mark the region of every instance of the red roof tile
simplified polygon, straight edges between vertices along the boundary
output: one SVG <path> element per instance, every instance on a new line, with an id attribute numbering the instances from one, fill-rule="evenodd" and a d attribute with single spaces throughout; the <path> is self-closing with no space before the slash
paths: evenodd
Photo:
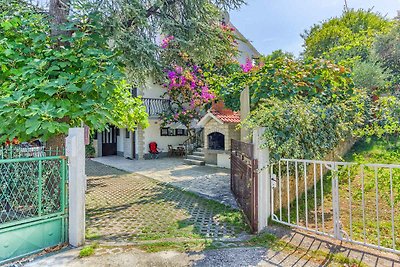
<path id="1" fill-rule="evenodd" d="M 240 123 L 240 114 L 239 112 L 235 112 L 231 110 L 227 109 L 222 110 L 218 111 L 211 109 L 210 112 L 224 123 Z"/>

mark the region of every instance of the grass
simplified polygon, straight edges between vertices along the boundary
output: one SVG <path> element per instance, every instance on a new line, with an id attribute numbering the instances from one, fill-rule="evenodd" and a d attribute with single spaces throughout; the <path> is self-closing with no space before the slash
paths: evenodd
<path id="1" fill-rule="evenodd" d="M 95 249 L 99 247 L 98 243 L 93 243 L 89 245 L 84 247 L 80 250 L 79 255 L 80 258 L 87 257 L 88 257 L 94 254 L 95 253 Z"/>
<path id="2" fill-rule="evenodd" d="M 382 246 L 393 248 L 392 239 L 390 181 L 390 172 L 388 168 L 380 168 L 364 167 L 364 190 L 362 190 L 361 167 L 357 165 L 352 167 L 339 167 L 338 180 L 340 215 L 343 230 L 355 240 L 363 242 L 364 238 L 364 223 L 365 225 L 365 238 L 368 243 L 378 245 L 378 228 Z M 297 200 L 299 207 L 299 224 L 305 226 L 308 218 L 308 227 L 322 231 L 328 232 L 333 229 L 332 176 L 332 172 L 327 172 L 323 177 L 323 181 L 318 181 L 316 187 L 312 186 L 307 191 L 307 198 L 305 193 L 301 194 Z M 400 163 L 400 143 L 395 137 L 387 139 L 369 138 L 358 142 L 344 158 L 344 160 L 360 163 L 376 163 L 393 164 Z M 395 245 L 396 249 L 400 249 L 400 169 L 392 169 L 392 178 L 394 201 L 394 216 L 396 241 Z M 295 224 L 297 223 L 296 199 L 290 204 L 290 221 Z M 288 209 L 282 209 L 282 219 L 288 222 Z M 314 177 L 311 163 L 307 168 L 307 177 Z M 376 204 L 376 183 L 378 187 L 378 208 Z M 325 222 L 324 229 L 322 227 L 322 214 Z M 379 225 L 377 221 L 377 208 L 379 212 Z M 363 213 L 363 197 L 366 205 Z M 323 187 L 324 194 L 321 198 L 321 187 Z M 299 169 L 301 175 L 304 169 Z M 274 213 L 280 215 L 279 210 Z M 299 185 L 304 186 L 303 181 Z M 315 195 L 317 204 L 315 207 Z M 314 223 L 317 218 L 317 225 Z M 375 170 L 377 175 L 375 180 Z M 349 224 L 352 219 L 352 225 Z"/>

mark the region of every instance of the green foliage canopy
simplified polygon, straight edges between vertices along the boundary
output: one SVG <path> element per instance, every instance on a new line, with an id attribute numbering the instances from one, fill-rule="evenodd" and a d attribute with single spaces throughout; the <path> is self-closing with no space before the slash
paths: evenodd
<path id="1" fill-rule="evenodd" d="M 246 73 L 241 71 L 235 73 L 229 77 L 221 79 L 221 88 L 220 95 L 224 100 L 226 105 L 235 110 L 240 108 L 240 94 L 245 86 L 249 87 L 251 102 L 251 113 L 241 126 L 251 130 L 261 127 L 265 128 L 263 139 L 273 158 L 278 159 L 282 157 L 315 158 L 322 158 L 339 144 L 339 142 L 353 136 L 381 135 L 399 132 L 399 114 L 396 105 L 400 106 L 398 100 L 391 96 L 382 96 L 377 99 L 371 97 L 366 90 L 355 89 L 350 70 L 322 59 L 296 60 L 282 54 L 277 57 L 265 57 L 266 61 L 255 67 Z"/>
<path id="2" fill-rule="evenodd" d="M 174 36 L 174 42 L 179 49 L 175 51 L 191 59 L 193 65 L 203 66 L 209 64 L 213 64 L 217 61 L 231 55 L 232 49 L 231 43 L 222 41 L 227 39 L 220 37 L 228 33 L 220 26 L 226 11 L 236 8 L 243 4 L 244 0 L 199 0 L 193 1 L 179 0 L 157 1 L 151 0 L 147 1 L 137 0 L 105 0 L 101 1 L 91 0 L 75 1 L 75 7 L 89 13 L 95 13 L 101 16 L 101 20 L 104 27 L 111 35 L 115 46 L 123 52 L 122 56 L 130 71 L 132 80 L 140 84 L 150 75 L 157 77 L 163 77 L 163 70 L 170 68 L 172 63 L 183 67 L 182 56 L 168 57 L 160 46 L 161 40 L 167 36 Z"/>
<path id="3" fill-rule="evenodd" d="M 313 25 L 310 30 L 306 30 L 304 34 L 301 35 L 304 40 L 304 56 L 309 57 L 324 58 L 329 59 L 341 64 L 345 64 L 349 66 L 356 60 L 364 61 L 368 59 L 372 45 L 377 35 L 386 33 L 391 29 L 392 22 L 380 15 L 369 10 L 350 10 L 344 12 L 340 17 L 332 18 L 321 23 Z"/>
<path id="4" fill-rule="evenodd" d="M 396 22 L 395 25 L 390 32 L 381 35 L 377 37 L 374 43 L 373 50 L 377 57 L 380 61 L 383 67 L 393 76 L 392 81 L 395 85 L 400 85 L 400 22 Z"/>
<path id="5" fill-rule="evenodd" d="M 1 0 L 0 20 L 0 143 L 9 138 L 17 137 L 22 140 L 27 140 L 33 137 L 39 137 L 46 140 L 52 136 L 62 133 L 66 133 L 69 127 L 79 126 L 83 123 L 96 130 L 103 130 L 109 123 L 132 130 L 138 125 L 146 127 L 147 123 L 147 115 L 140 99 L 131 97 L 124 77 L 124 66 L 119 58 L 119 54 L 108 46 L 95 17 L 82 18 L 78 21 L 64 25 L 65 29 L 72 32 L 71 36 L 62 36 L 62 42 L 69 44 L 64 47 L 57 47 L 54 39 L 50 37 L 50 26 L 46 17 L 18 1 L 5 2 Z"/>
<path id="6" fill-rule="evenodd" d="M 262 136 L 264 142 L 263 146 L 269 148 L 272 159 L 278 159 L 282 157 L 291 158 L 305 158 L 307 159 L 322 158 L 335 147 L 342 140 L 347 139 L 357 127 L 362 124 L 360 113 L 363 113 L 363 106 L 358 104 L 353 96 L 346 100 L 338 102 L 327 104 L 323 102 L 318 98 L 295 97 L 291 99 L 283 99 L 276 97 L 271 97 L 262 101 L 256 109 L 252 111 L 250 115 L 242 126 L 251 129 L 256 129 L 259 127 L 264 127 L 264 132 Z"/>
<path id="7" fill-rule="evenodd" d="M 253 109 L 257 107 L 258 103 L 264 99 L 275 97 L 282 99 L 290 99 L 297 96 L 315 97 L 320 98 L 323 103 L 346 98 L 348 94 L 351 94 L 354 86 L 349 70 L 321 59 L 297 60 L 290 57 L 282 56 L 268 61 L 262 62 L 247 73 L 240 71 L 233 73 L 228 77 L 222 77 L 218 86 L 220 89 L 219 94 L 225 102 L 226 106 L 237 111 L 240 107 L 240 94 L 244 88 L 248 86 L 250 91 L 251 105 Z"/>

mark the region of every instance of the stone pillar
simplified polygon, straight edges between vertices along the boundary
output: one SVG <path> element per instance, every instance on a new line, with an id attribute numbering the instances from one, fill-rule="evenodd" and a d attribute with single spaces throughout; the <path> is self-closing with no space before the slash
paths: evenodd
<path id="1" fill-rule="evenodd" d="M 66 153 L 68 157 L 69 167 L 69 172 L 68 170 L 69 178 L 68 182 L 69 190 L 69 225 L 69 243 L 73 246 L 77 247 L 83 245 L 85 242 L 85 196 L 86 186 L 85 161 L 84 128 L 70 128 L 66 141 Z"/>
<path id="2" fill-rule="evenodd" d="M 242 92 L 240 98 L 240 117 L 242 122 L 245 120 L 250 113 L 250 101 L 249 90 L 247 86 Z M 241 127 L 241 141 L 246 142 L 252 141 L 251 140 L 249 137 L 250 135 L 250 131 L 248 129 Z"/>
<path id="3" fill-rule="evenodd" d="M 102 132 L 98 131 L 97 134 L 97 157 L 102 157 Z"/>
<path id="4" fill-rule="evenodd" d="M 269 153 L 268 149 L 263 149 L 259 147 L 264 143 L 261 139 L 261 135 L 265 130 L 264 128 L 260 128 L 253 131 L 253 137 L 254 151 L 255 157 L 258 161 L 258 232 L 262 231 L 268 224 L 268 220 L 271 215 L 271 179 L 269 169 L 270 169 L 269 158 Z"/>
<path id="5" fill-rule="evenodd" d="M 138 159 L 143 159 L 144 157 L 144 151 L 145 141 L 144 132 L 145 130 L 138 126 L 136 134 L 137 136 L 137 146 L 136 144 L 137 149 L 136 153 L 138 154 Z"/>

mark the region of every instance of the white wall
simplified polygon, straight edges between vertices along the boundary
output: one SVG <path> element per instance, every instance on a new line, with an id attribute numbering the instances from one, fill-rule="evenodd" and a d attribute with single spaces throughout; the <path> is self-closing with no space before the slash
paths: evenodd
<path id="1" fill-rule="evenodd" d="M 129 138 L 128 137 L 127 139 L 125 134 L 123 139 L 124 145 L 124 157 L 127 158 L 131 158 L 131 159 L 135 158 L 135 155 L 133 155 L 133 143 L 134 133 L 130 131 Z M 124 130 L 125 132 L 125 129 Z"/>
<path id="2" fill-rule="evenodd" d="M 139 89 L 139 95 L 141 95 L 145 98 L 162 98 L 162 96 L 166 91 L 166 89 L 157 83 L 154 82 L 153 79 L 149 79 L 146 83 L 145 86 Z"/>
<path id="3" fill-rule="evenodd" d="M 218 154 L 217 155 L 217 166 L 220 167 L 229 169 L 231 168 L 230 159 L 230 154 L 222 153 Z"/>
<path id="4" fill-rule="evenodd" d="M 156 142 L 161 152 L 168 152 L 168 145 L 171 145 L 176 146 L 183 143 L 184 141 L 188 139 L 188 136 L 161 136 L 160 131 L 160 129 L 161 121 L 156 119 L 150 119 L 149 122 L 150 123 L 149 127 L 144 130 L 145 134 L 144 135 L 144 152 L 146 155 L 149 151 L 149 143 L 152 142 Z"/>
<path id="5" fill-rule="evenodd" d="M 255 57 L 259 56 L 255 54 L 253 49 L 247 44 L 240 40 L 238 40 L 238 46 L 239 54 L 237 58 L 240 64 L 245 64 L 247 58 L 251 59 L 254 57 Z"/>
<path id="6" fill-rule="evenodd" d="M 119 133 L 120 133 L 118 137 L 117 135 L 117 151 L 119 152 L 123 152 L 124 150 L 124 143 L 125 133 L 125 129 L 123 128 L 124 129 L 119 129 Z"/>

